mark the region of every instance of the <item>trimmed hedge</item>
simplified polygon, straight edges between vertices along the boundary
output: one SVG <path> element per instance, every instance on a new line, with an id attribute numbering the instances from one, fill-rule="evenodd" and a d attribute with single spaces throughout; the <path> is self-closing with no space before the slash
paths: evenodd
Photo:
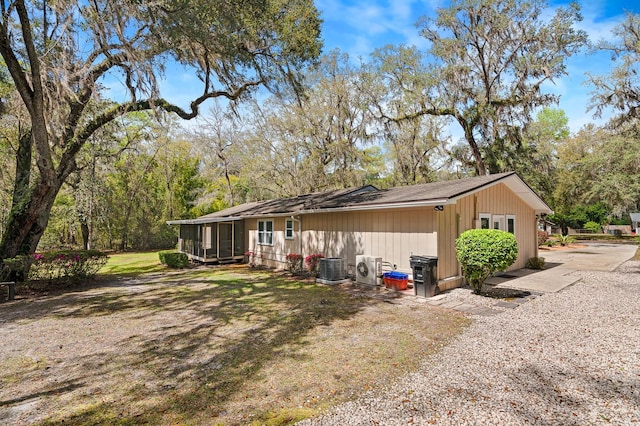
<path id="1" fill-rule="evenodd" d="M 462 233 L 456 241 L 456 254 L 468 283 L 476 294 L 480 294 L 484 281 L 495 272 L 506 270 L 516 260 L 518 252 L 518 246 L 514 235 L 504 231 L 493 229 L 472 229 Z"/>
<path id="2" fill-rule="evenodd" d="M 620 236 L 609 234 L 572 234 L 573 237 L 580 241 L 617 241 L 640 242 L 640 240 L 638 240 L 638 236 L 634 235 L 624 234 Z"/>
<path id="3" fill-rule="evenodd" d="M 169 250 L 165 251 L 159 251 L 159 258 L 161 263 L 171 268 L 183 268 L 189 265 L 189 260 L 187 254 L 173 250 Z"/>

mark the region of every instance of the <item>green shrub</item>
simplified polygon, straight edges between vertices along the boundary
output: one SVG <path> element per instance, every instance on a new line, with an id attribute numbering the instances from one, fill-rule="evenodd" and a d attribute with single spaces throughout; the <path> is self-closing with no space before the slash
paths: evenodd
<path id="1" fill-rule="evenodd" d="M 586 223 L 585 222 L 584 229 L 593 233 L 601 233 L 602 229 L 600 224 L 592 221 L 590 221 Z"/>
<path id="2" fill-rule="evenodd" d="M 545 263 L 545 259 L 542 257 L 532 257 L 527 260 L 526 268 L 537 270 L 539 270 L 543 269 Z"/>
<path id="3" fill-rule="evenodd" d="M 553 239 L 549 239 L 545 241 L 544 245 L 548 247 L 552 247 L 557 245 L 560 243 L 557 240 Z"/>
<path id="4" fill-rule="evenodd" d="M 472 229 L 462 233 L 456 241 L 456 252 L 457 258 L 460 263 L 467 282 L 476 294 L 480 294 L 484 281 L 495 272 L 506 270 L 516 260 L 518 252 L 518 246 L 514 235 L 500 230 L 490 229 Z"/>
<path id="5" fill-rule="evenodd" d="M 554 238 L 562 247 L 567 246 L 575 242 L 576 240 L 575 238 L 569 235 L 556 234 L 555 233 Z"/>
<path id="6" fill-rule="evenodd" d="M 189 265 L 189 260 L 187 254 L 173 250 L 169 250 L 165 251 L 159 251 L 159 258 L 161 263 L 171 268 L 183 268 Z"/>
<path id="7" fill-rule="evenodd" d="M 22 282 L 28 280 L 28 273 L 31 266 L 35 260 L 33 256 L 25 255 L 20 255 L 13 258 L 5 259 L 2 262 L 0 273 L 0 281 L 13 281 Z"/>

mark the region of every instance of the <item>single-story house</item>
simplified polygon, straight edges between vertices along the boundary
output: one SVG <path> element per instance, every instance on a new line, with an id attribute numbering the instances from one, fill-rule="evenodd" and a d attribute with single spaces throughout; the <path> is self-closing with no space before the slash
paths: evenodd
<path id="1" fill-rule="evenodd" d="M 640 213 L 630 213 L 630 216 L 632 224 L 631 227 L 632 227 L 632 231 L 636 233 L 638 236 L 640 233 Z"/>
<path id="2" fill-rule="evenodd" d="M 397 267 L 399 271 L 411 274 L 410 255 L 438 256 L 436 276 L 441 291 L 462 284 L 461 270 L 455 255 L 455 239 L 464 231 L 473 228 L 495 228 L 514 233 L 519 245 L 519 255 L 511 269 L 523 268 L 528 259 L 538 255 L 537 232 L 539 219 L 544 215 L 553 213 L 551 209 L 515 172 L 498 174 L 385 189 L 367 186 L 308 194 L 295 197 L 247 203 L 190 220 L 174 220 L 167 223 L 180 226 L 178 249 L 198 261 L 207 262 L 241 259 L 247 251 L 253 255 L 256 263 L 278 268 L 285 267 L 287 254 L 294 253 L 306 255 L 318 253 L 328 257 L 344 258 L 348 266 L 353 269 L 358 255 L 372 256 Z"/>

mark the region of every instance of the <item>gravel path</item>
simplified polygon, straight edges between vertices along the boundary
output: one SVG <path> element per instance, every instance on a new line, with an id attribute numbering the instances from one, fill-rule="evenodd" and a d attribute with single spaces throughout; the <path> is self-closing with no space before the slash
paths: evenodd
<path id="1" fill-rule="evenodd" d="M 625 262 L 616 272 L 579 272 L 582 281 L 558 293 L 545 294 L 515 309 L 490 317 L 478 317 L 470 328 L 435 357 L 427 360 L 421 370 L 386 388 L 364 393 L 360 399 L 337 407 L 323 417 L 302 422 L 301 425 L 405 425 L 409 424 L 468 425 L 598 425 L 602 424 L 629 425 L 640 424 L 640 261 Z"/>

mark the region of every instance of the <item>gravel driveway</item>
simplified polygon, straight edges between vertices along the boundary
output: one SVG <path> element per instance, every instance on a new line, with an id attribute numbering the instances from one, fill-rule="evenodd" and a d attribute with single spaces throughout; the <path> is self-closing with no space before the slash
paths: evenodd
<path id="1" fill-rule="evenodd" d="M 420 372 L 407 376 L 395 385 L 363 394 L 359 400 L 336 407 L 324 417 L 302 422 L 307 425 L 403 425 L 411 424 L 466 425 L 517 425 L 526 424 L 547 425 L 640 424 L 640 262 L 630 260 L 613 272 L 576 272 L 583 280 L 559 293 L 548 293 L 512 310 L 490 317 L 481 317 L 455 341 L 434 357 L 426 360 Z"/>

